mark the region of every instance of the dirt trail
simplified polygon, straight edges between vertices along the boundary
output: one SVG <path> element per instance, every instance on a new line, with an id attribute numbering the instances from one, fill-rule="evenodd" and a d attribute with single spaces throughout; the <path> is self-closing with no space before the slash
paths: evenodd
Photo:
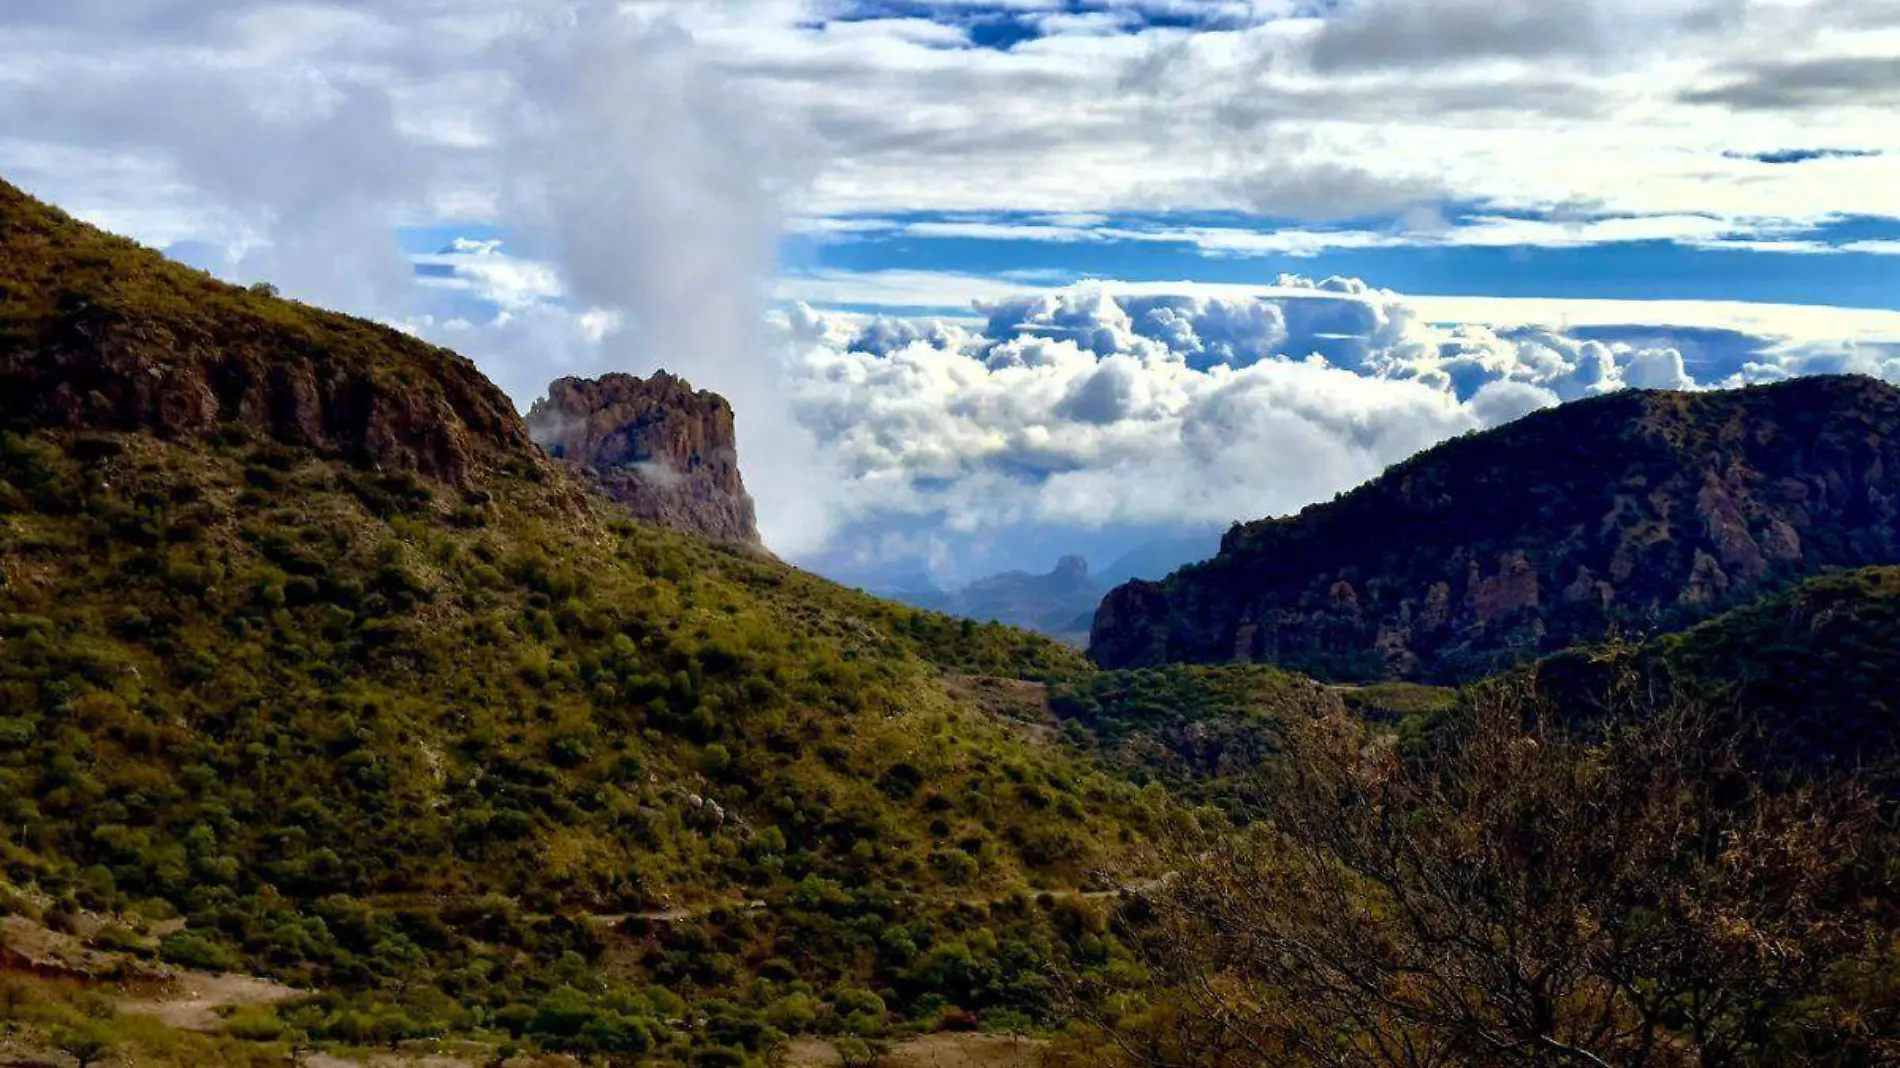
<path id="1" fill-rule="evenodd" d="M 410 1056 L 399 1053 L 378 1053 L 370 1055 L 368 1060 L 356 1060 L 325 1053 L 314 1053 L 305 1057 L 303 1063 L 306 1068 L 479 1068 L 480 1061 L 444 1054 L 430 1054 L 418 1056 Z"/>
<path id="2" fill-rule="evenodd" d="M 1047 1050 L 1046 1039 L 993 1034 L 943 1032 L 917 1036 L 896 1044 L 876 1062 L 876 1068 L 1037 1068 L 1043 1063 Z M 842 1062 L 828 1041 L 812 1038 L 801 1038 L 787 1043 L 781 1051 L 785 1068 L 837 1068 Z"/>
<path id="3" fill-rule="evenodd" d="M 222 1027 L 221 1011 L 244 1006 L 281 1004 L 305 996 L 305 992 L 268 979 L 238 974 L 191 971 L 178 972 L 164 988 L 149 996 L 121 1000 L 118 1005 L 121 1012 L 154 1016 L 174 1029 L 214 1033 Z"/>

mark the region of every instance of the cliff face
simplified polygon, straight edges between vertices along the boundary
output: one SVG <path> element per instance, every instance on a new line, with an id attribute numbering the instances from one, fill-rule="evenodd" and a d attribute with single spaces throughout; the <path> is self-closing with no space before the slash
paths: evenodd
<path id="1" fill-rule="evenodd" d="M 216 281 L 126 240 L 96 231 L 0 182 L 0 423 L 58 429 L 145 430 L 174 440 L 235 431 L 309 449 L 371 468 L 409 470 L 453 484 L 466 484 L 484 469 L 544 466 L 511 402 L 464 358 L 384 327 Z"/>
<path id="2" fill-rule="evenodd" d="M 1224 538 L 1219 555 L 1157 583 L 1131 582 L 1111 592 L 1094 617 L 1090 654 L 1106 667 L 1178 661 L 1262 660 L 1332 678 L 1468 678 L 1577 642 L 1675 629 L 1798 578 L 1830 568 L 1900 562 L 1900 391 L 1867 377 L 1832 376 L 1712 393 L 1629 392 L 1568 405 L 1428 450 L 1351 493 L 1296 515 L 1237 526 Z"/>
<path id="3" fill-rule="evenodd" d="M 662 371 L 647 379 L 613 373 L 597 379 L 563 378 L 550 384 L 548 395 L 532 405 L 527 420 L 533 439 L 640 519 L 716 540 L 760 545 L 752 500 L 743 485 L 738 464 L 732 407 L 723 397 L 708 391 L 695 391 L 687 381 Z"/>

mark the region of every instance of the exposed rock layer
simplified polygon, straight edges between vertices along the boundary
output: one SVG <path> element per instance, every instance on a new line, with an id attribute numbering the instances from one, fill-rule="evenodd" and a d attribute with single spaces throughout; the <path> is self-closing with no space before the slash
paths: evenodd
<path id="1" fill-rule="evenodd" d="M 646 379 L 624 374 L 608 374 L 597 379 L 563 378 L 550 384 L 548 395 L 532 405 L 527 419 L 531 434 L 549 453 L 592 481 L 637 518 L 718 540 L 759 545 L 753 501 L 745 489 L 739 470 L 732 407 L 723 397 L 709 391 L 697 391 L 683 379 L 661 371 Z"/>
<path id="2" fill-rule="evenodd" d="M 135 244 L 85 226 L 0 181 L 0 245 L 8 256 L 0 289 L 0 421 L 67 429 L 145 430 L 172 439 L 236 431 L 343 457 L 367 467 L 410 470 L 453 484 L 465 484 L 485 468 L 543 465 L 510 401 L 465 358 L 379 325 L 218 282 Z"/>
<path id="3" fill-rule="evenodd" d="M 1238 525 L 1227 534 L 1217 557 L 1156 582 L 1132 582 L 1110 592 L 1094 619 L 1090 653 L 1103 666 L 1258 659 L 1333 678 L 1466 678 L 1569 644 L 1677 628 L 1802 576 L 1831 568 L 1900 562 L 1900 391 L 1871 378 L 1829 375 L 1746 389 L 1703 393 L 1627 392 L 1540 412 L 1505 427 L 1446 443 L 1394 467 L 1359 490 L 1291 517 Z"/>

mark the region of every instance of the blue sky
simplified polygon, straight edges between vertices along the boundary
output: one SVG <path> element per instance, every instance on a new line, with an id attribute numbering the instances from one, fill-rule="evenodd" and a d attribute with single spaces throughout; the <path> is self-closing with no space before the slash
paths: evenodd
<path id="1" fill-rule="evenodd" d="M 1900 241 L 1900 221 L 1876 218 L 1846 218 L 1788 232 L 1785 239 L 1813 246 L 1793 251 L 1728 248 L 1666 240 L 1608 242 L 1572 248 L 1517 244 L 1488 247 L 1417 245 L 1392 248 L 1330 250 L 1301 256 L 1282 253 L 1242 254 L 1203 250 L 1190 243 L 1081 238 L 1061 241 L 994 237 L 929 237 L 871 232 L 843 242 L 797 238 L 787 242 L 783 257 L 787 270 L 875 271 L 893 268 L 993 275 L 1032 272 L 1044 279 L 1067 281 L 1099 277 L 1151 282 L 1187 278 L 1213 282 L 1268 284 L 1284 272 L 1367 278 L 1403 292 L 1474 295 L 1647 299 L 1733 300 L 1900 309 L 1900 255 L 1855 250 L 1869 242 Z M 1202 227 L 1268 235 L 1298 227 L 1286 222 L 1224 214 L 1106 215 L 1101 229 L 1165 232 Z M 1399 219 L 1370 219 L 1352 229 L 1382 233 L 1400 233 Z M 959 217 L 922 214 L 888 219 L 899 224 L 956 223 Z M 1038 217 L 1003 215 L 983 220 L 1005 226 L 1034 226 Z"/>
<path id="2" fill-rule="evenodd" d="M 1146 541 L 1298 509 L 1445 437 L 1590 394 L 1631 387 L 1711 388 L 1810 373 L 1852 371 L 1900 378 L 1900 10 L 1887 0 L 757 0 L 747 3 L 263 0 L 15 0 L 0 17 L 0 174 L 78 214 L 238 281 L 269 280 L 291 295 L 379 319 L 465 351 L 524 409 L 554 376 L 666 368 L 731 397 L 766 540 L 787 557 L 867 586 L 923 570 L 948 585 L 1009 566 L 1044 571 L 1071 548 L 1098 563 Z"/>

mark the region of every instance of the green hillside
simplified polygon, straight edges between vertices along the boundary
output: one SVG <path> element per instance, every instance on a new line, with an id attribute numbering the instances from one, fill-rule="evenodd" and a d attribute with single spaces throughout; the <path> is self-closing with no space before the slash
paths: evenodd
<path id="1" fill-rule="evenodd" d="M 1662 636 L 1644 645 L 1575 650 L 1551 658 L 1537 666 L 1538 686 L 1556 703 L 1578 715 L 1603 706 L 1612 687 L 1641 688 L 1654 700 L 1686 696 L 1735 716 L 1743 740 L 1778 765 L 1805 772 L 1861 771 L 1890 788 L 1900 785 L 1900 613 L 1900 568 L 1880 567 L 1833 573 L 1806 580 L 1781 593 L 1733 610 L 1679 634 Z"/>
<path id="2" fill-rule="evenodd" d="M 769 1032 L 843 1026 L 857 989 L 880 988 L 851 1027 L 874 1028 L 946 1007 L 1048 1018 L 1049 990 L 1014 978 L 1050 953 L 1060 926 L 1017 891 L 1080 886 L 1159 817 L 1156 800 L 1069 747 L 1028 742 L 945 687 L 947 671 L 1050 679 L 1085 669 L 1079 655 L 1038 637 L 877 602 L 765 558 L 618 518 L 530 446 L 508 402 L 461 358 L 385 329 L 221 283 L 0 188 L 0 610 L 0 899 L 54 924 L 81 911 L 188 922 L 159 952 L 189 965 L 251 968 L 327 993 L 297 1018 L 316 1037 L 383 1039 L 450 1031 L 523 1036 L 552 1048 L 759 1053 Z M 609 937 L 620 914 L 672 907 L 697 917 Z M 682 1023 L 679 997 L 718 999 L 730 1027 Z"/>
<path id="3" fill-rule="evenodd" d="M 1051 687 L 1049 706 L 1072 742 L 1101 753 L 1104 760 L 1138 783 L 1163 785 L 1170 796 L 1215 807 L 1241 824 L 1256 816 L 1261 797 L 1277 789 L 1282 743 L 1289 724 L 1335 712 L 1347 712 L 1378 726 L 1410 735 L 1425 718 L 1448 709 L 1457 701 L 1458 691 L 1407 683 L 1390 683 L 1359 687 L 1328 687 L 1305 677 L 1259 665 L 1172 665 L 1081 674 Z"/>

